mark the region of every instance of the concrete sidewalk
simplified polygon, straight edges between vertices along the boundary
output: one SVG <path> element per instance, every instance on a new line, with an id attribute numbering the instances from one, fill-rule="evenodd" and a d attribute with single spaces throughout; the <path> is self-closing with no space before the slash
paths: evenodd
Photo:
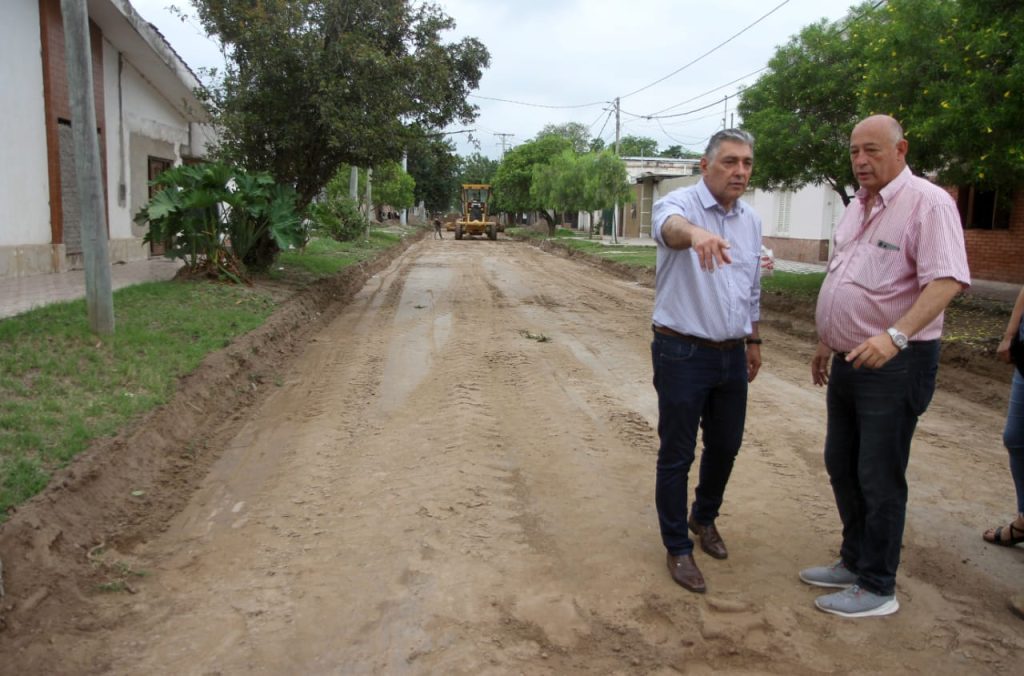
<path id="1" fill-rule="evenodd" d="M 0 319 L 18 314 L 37 307 L 57 302 L 74 300 L 85 296 L 85 270 L 73 270 L 64 273 L 44 274 L 12 278 L 0 278 Z M 111 266 L 111 285 L 114 290 L 127 286 L 150 281 L 164 281 L 173 278 L 182 262 L 161 257 L 146 260 L 117 263 Z"/>
<path id="2" fill-rule="evenodd" d="M 74 270 L 65 273 L 45 274 L 14 278 L 0 278 L 0 319 L 12 316 L 43 305 L 82 298 L 85 294 L 84 270 Z M 142 282 L 171 280 L 182 263 L 160 257 L 141 261 L 117 263 L 112 266 L 112 286 L 114 290 Z M 1020 291 L 1021 285 L 975 279 L 971 288 L 967 293 L 978 297 L 1013 303 Z M 800 273 L 822 272 L 826 267 L 822 264 L 776 260 L 776 270 Z M 653 241 L 649 237 L 638 240 L 620 240 L 621 243 L 652 245 Z"/>

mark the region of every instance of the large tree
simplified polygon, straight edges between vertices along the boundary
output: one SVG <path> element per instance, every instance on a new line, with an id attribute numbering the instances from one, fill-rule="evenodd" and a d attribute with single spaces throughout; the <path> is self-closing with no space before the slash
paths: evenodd
<path id="1" fill-rule="evenodd" d="M 453 143 L 441 134 L 426 135 L 414 140 L 409 149 L 408 154 L 407 170 L 415 181 L 415 199 L 417 203 L 423 202 L 429 212 L 447 212 L 458 202 L 459 160 Z"/>
<path id="2" fill-rule="evenodd" d="M 572 151 L 571 141 L 561 136 L 552 134 L 547 134 L 522 144 L 512 149 L 506 153 L 497 170 L 494 180 L 494 192 L 498 208 L 506 212 L 523 212 L 538 211 L 548 224 L 549 230 L 554 231 L 555 223 L 552 215 L 547 212 L 548 205 L 531 194 L 534 166 L 547 164 L 566 150 Z"/>
<path id="3" fill-rule="evenodd" d="M 631 201 L 633 194 L 629 185 L 625 163 L 610 150 L 579 155 L 567 148 L 549 162 L 534 165 L 530 194 L 535 203 L 544 205 L 558 212 L 591 212 L 613 207 L 617 201 L 624 203 Z M 553 223 L 549 220 L 549 232 L 553 233 Z"/>
<path id="4" fill-rule="evenodd" d="M 498 166 L 500 163 L 477 152 L 461 159 L 460 180 L 463 183 L 479 183 L 488 184 L 492 182 Z"/>
<path id="5" fill-rule="evenodd" d="M 206 32 L 218 36 L 229 56 L 222 85 L 208 94 L 221 132 L 221 156 L 250 168 L 268 170 L 280 181 L 295 186 L 303 204 L 314 198 L 342 163 L 371 167 L 388 160 L 398 160 L 422 129 L 440 129 L 455 121 L 468 122 L 474 118 L 476 108 L 467 101 L 467 94 L 478 86 L 482 70 L 489 65 L 489 53 L 475 37 L 447 44 L 440 37 L 455 24 L 437 5 L 400 0 L 270 0 L 242 2 L 235 0 L 194 0 Z"/>
<path id="6" fill-rule="evenodd" d="M 681 159 L 699 159 L 703 156 L 701 152 L 692 151 L 682 147 L 681 145 L 671 145 L 660 153 L 661 157 Z"/>
<path id="7" fill-rule="evenodd" d="M 846 190 L 855 184 L 848 155 L 848 139 L 859 113 L 858 84 L 864 77 L 863 45 L 877 13 L 872 4 L 865 4 L 851 15 L 858 18 L 830 24 L 823 20 L 805 27 L 770 59 L 768 71 L 741 93 L 738 109 L 742 117 L 743 127 L 755 136 L 755 170 L 752 176 L 753 185 L 768 189 L 796 190 L 808 184 L 827 183 L 847 204 L 853 195 Z"/>
<path id="8" fill-rule="evenodd" d="M 909 160 L 916 171 L 936 171 L 942 181 L 952 184 L 975 183 L 986 187 L 1014 189 L 1024 182 L 1024 5 L 1016 0 L 891 0 L 865 54 L 866 72 L 860 88 L 864 113 L 887 113 L 902 121 L 910 145 Z"/>
<path id="9" fill-rule="evenodd" d="M 537 136 L 537 138 L 547 135 L 554 135 L 562 137 L 570 141 L 573 151 L 577 153 L 586 153 L 591 147 L 592 142 L 589 136 L 589 131 L 585 124 L 577 122 L 571 122 L 557 125 L 551 124 L 545 125 Z"/>
<path id="10" fill-rule="evenodd" d="M 620 138 L 619 145 L 619 155 L 625 157 L 654 157 L 658 155 L 657 145 L 657 141 L 652 138 L 633 135 L 627 135 Z"/>

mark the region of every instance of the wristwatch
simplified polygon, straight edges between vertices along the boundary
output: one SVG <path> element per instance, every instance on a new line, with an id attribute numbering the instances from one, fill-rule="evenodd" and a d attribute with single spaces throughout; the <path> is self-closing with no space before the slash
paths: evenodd
<path id="1" fill-rule="evenodd" d="M 908 346 L 908 339 L 906 335 L 902 333 L 894 327 L 889 327 L 887 332 L 895 346 L 900 350 L 905 350 Z"/>

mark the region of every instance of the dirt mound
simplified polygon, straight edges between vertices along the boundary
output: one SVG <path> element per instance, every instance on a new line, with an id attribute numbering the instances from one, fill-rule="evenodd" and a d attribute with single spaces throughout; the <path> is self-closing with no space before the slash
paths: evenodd
<path id="1" fill-rule="evenodd" d="M 340 275 L 290 291 L 272 283 L 271 294 L 290 296 L 261 327 L 233 342 L 229 347 L 208 356 L 194 372 L 182 378 L 174 398 L 113 438 L 100 439 L 51 480 L 49 488 L 18 508 L 0 528 L 0 653 L 10 654 L 61 626 L 74 625 L 78 608 L 103 584 L 118 584 L 130 591 L 130 581 L 120 579 L 100 561 L 99 553 L 107 549 L 127 550 L 138 540 L 149 538 L 165 529 L 170 516 L 180 509 L 251 408 L 263 397 L 307 337 L 335 316 L 366 281 L 421 236 L 421 232 L 372 261 L 353 266 Z"/>

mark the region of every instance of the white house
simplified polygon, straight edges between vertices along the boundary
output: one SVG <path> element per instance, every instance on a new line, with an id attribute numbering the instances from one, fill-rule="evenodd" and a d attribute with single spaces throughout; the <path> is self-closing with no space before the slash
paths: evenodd
<path id="1" fill-rule="evenodd" d="M 81 244 L 60 0 L 4 0 L 0 15 L 0 119 L 4 120 L 5 138 L 0 165 L 0 278 L 64 271 L 81 266 Z M 142 240 L 145 231 L 131 220 L 148 199 L 148 180 L 167 167 L 203 157 L 214 136 L 205 110 L 194 92 L 200 82 L 159 32 L 140 17 L 127 0 L 88 0 L 96 113 L 102 163 L 111 261 L 146 259 L 152 253 Z"/>
<path id="2" fill-rule="evenodd" d="M 773 250 L 776 257 L 794 261 L 823 262 L 827 260 L 832 233 L 844 209 L 841 198 L 827 185 L 805 186 L 797 191 L 778 191 L 750 190 L 742 198 L 754 208 L 762 218 L 764 244 Z M 653 203 L 673 190 L 696 183 L 700 178 L 699 160 L 674 160 L 663 158 L 624 158 L 630 182 L 634 184 L 634 201 L 623 209 L 620 237 L 651 237 L 651 211 Z"/>

